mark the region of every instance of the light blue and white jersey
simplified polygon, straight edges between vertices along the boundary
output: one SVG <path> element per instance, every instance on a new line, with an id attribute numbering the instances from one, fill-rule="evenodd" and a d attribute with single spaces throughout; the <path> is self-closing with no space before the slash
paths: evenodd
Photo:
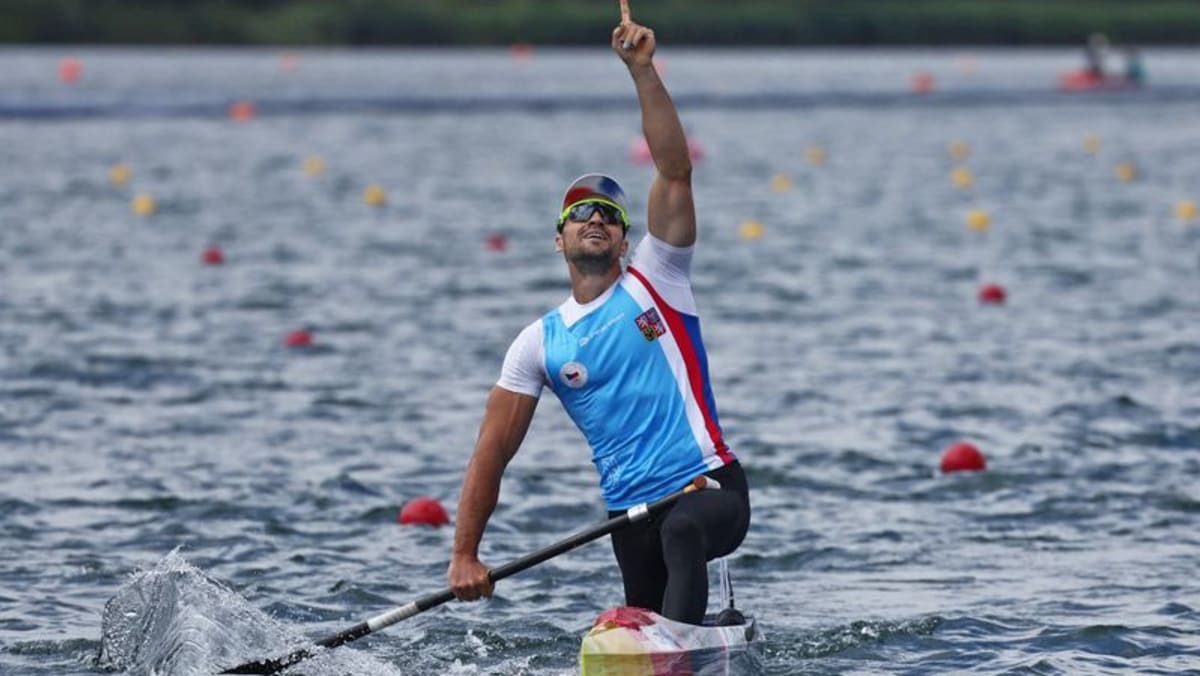
<path id="1" fill-rule="evenodd" d="M 619 280 L 597 299 L 582 305 L 571 298 L 524 329 L 508 350 L 498 387 L 536 397 L 549 384 L 591 446 L 604 500 L 609 510 L 620 510 L 673 493 L 697 475 L 735 460 L 723 439 L 709 380 L 708 367 L 689 277 L 693 247 L 677 248 L 646 234 Z"/>

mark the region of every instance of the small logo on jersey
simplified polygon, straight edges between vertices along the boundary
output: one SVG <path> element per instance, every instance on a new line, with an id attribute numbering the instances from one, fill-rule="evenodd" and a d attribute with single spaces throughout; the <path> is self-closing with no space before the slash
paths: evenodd
<path id="1" fill-rule="evenodd" d="M 587 369 L 579 362 L 572 361 L 564 364 L 560 369 L 559 375 L 561 382 L 569 388 L 576 389 L 582 387 L 587 383 L 588 377 Z"/>
<path id="2" fill-rule="evenodd" d="M 653 341 L 658 337 L 666 333 L 666 327 L 660 316 L 655 308 L 651 308 L 635 318 L 635 322 L 647 341 Z"/>
<path id="3" fill-rule="evenodd" d="M 615 324 L 624 319 L 626 315 L 622 312 L 606 322 L 590 334 L 587 335 L 579 339 L 579 343 L 580 347 L 585 347 L 595 338 L 602 334 Z"/>

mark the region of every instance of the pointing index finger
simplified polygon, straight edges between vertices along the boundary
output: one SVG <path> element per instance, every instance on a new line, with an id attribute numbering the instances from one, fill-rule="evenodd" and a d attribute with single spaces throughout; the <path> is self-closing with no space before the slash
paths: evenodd
<path id="1" fill-rule="evenodd" d="M 631 15 L 628 0 L 619 0 L 621 17 L 621 23 L 622 25 L 631 23 Z"/>

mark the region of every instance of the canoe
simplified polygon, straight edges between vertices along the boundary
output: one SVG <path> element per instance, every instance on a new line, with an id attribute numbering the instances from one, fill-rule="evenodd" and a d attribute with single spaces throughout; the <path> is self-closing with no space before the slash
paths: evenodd
<path id="1" fill-rule="evenodd" d="M 1076 92 L 1093 91 L 1108 91 L 1129 89 L 1138 86 L 1134 80 L 1122 76 L 1106 75 L 1097 75 L 1085 70 L 1077 70 L 1062 74 L 1059 79 L 1059 88 L 1064 91 Z"/>
<path id="2" fill-rule="evenodd" d="M 753 617 L 744 617 L 742 622 L 727 626 L 717 626 L 715 616 L 706 616 L 704 625 L 693 625 L 674 621 L 647 610 L 630 607 L 618 607 L 602 613 L 582 641 L 580 652 L 581 673 L 585 676 L 649 676 L 756 673 L 760 670 L 763 636 Z"/>

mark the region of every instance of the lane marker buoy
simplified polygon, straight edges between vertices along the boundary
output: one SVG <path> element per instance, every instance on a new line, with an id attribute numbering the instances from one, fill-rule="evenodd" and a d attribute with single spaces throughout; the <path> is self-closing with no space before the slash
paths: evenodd
<path id="1" fill-rule="evenodd" d="M 977 297 L 980 303 L 997 305 L 1005 303 L 1007 296 L 1005 288 L 999 284 L 989 283 L 981 286 L 978 292 Z"/>
<path id="2" fill-rule="evenodd" d="M 425 525 L 438 527 L 449 524 L 449 517 L 445 509 L 436 499 L 429 497 L 419 497 L 411 500 L 404 505 L 398 515 L 397 520 L 401 525 Z"/>
<path id="3" fill-rule="evenodd" d="M 967 227 L 974 231 L 980 232 L 989 229 L 991 224 L 991 220 L 987 211 L 975 209 L 969 211 L 966 217 Z"/>
<path id="4" fill-rule="evenodd" d="M 222 250 L 218 247 L 213 246 L 205 249 L 202 255 L 202 260 L 204 264 L 212 266 L 220 265 L 224 263 L 225 258 Z"/>
<path id="5" fill-rule="evenodd" d="M 958 442 L 947 448 L 943 454 L 940 464 L 940 472 L 947 473 L 966 471 L 981 471 L 986 469 L 986 460 L 982 453 L 972 444 L 965 442 Z"/>
<path id="6" fill-rule="evenodd" d="M 145 194 L 138 194 L 132 199 L 131 208 L 134 213 L 140 216 L 148 216 L 152 214 L 156 211 L 156 203 L 152 196 Z"/>
<path id="7" fill-rule="evenodd" d="M 307 348 L 313 346 L 313 337 L 312 333 L 306 330 L 300 329 L 292 332 L 288 334 L 285 340 L 286 346 L 293 349 L 300 348 Z"/>
<path id="8" fill-rule="evenodd" d="M 384 188 L 376 184 L 372 184 L 365 189 L 363 195 L 363 200 L 368 206 L 379 207 L 386 205 L 387 196 Z"/>
<path id="9" fill-rule="evenodd" d="M 760 239 L 765 234 L 765 227 L 760 221 L 754 220 L 749 220 L 742 223 L 739 227 L 739 233 L 742 238 L 750 240 Z"/>

